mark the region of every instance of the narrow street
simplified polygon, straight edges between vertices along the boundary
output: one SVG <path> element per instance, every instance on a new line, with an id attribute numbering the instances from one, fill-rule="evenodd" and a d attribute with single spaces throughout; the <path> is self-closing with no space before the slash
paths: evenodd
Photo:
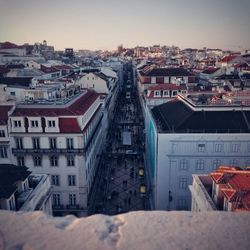
<path id="1" fill-rule="evenodd" d="M 119 93 L 115 108 L 113 121 L 111 121 L 107 136 L 106 146 L 101 157 L 100 164 L 98 168 L 98 172 L 96 176 L 92 195 L 89 206 L 89 214 L 101 213 L 111 215 L 130 211 L 141 210 L 149 210 L 148 203 L 144 159 L 143 155 L 144 151 L 144 137 L 143 133 L 144 127 L 142 113 L 135 85 L 133 83 L 133 78 L 132 65 L 129 65 L 127 70 L 124 75 L 124 85 Z"/>

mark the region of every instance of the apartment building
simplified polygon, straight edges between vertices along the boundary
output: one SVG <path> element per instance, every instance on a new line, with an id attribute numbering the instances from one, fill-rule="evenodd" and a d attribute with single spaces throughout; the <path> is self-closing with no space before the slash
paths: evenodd
<path id="1" fill-rule="evenodd" d="M 52 188 L 52 197 L 53 211 L 55 215 L 61 215 L 69 213 L 74 213 L 80 216 L 85 214 L 88 203 L 88 195 L 92 186 L 96 167 L 102 144 L 102 116 L 100 95 L 92 90 L 85 90 L 72 97 L 70 101 L 67 99 L 53 105 L 45 102 L 33 104 L 18 105 L 9 117 L 9 121 L 10 141 L 14 158 L 14 163 L 20 166 L 26 166 L 35 174 L 48 174 L 51 176 Z"/>
<path id="2" fill-rule="evenodd" d="M 191 195 L 188 187 L 192 182 L 192 174 L 205 174 L 215 170 L 218 166 L 223 165 L 240 166 L 245 167 L 250 165 L 250 110 L 249 106 L 235 105 L 206 105 L 201 103 L 197 103 L 183 96 L 179 95 L 175 100 L 166 103 L 155 107 L 151 110 L 145 108 L 146 144 L 146 161 L 151 188 L 150 192 L 153 208 L 163 210 L 191 210 Z"/>

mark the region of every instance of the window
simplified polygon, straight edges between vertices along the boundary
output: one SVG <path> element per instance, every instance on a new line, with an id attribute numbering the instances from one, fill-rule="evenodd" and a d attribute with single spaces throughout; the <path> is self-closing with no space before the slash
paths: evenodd
<path id="1" fill-rule="evenodd" d="M 51 156 L 50 159 L 50 165 L 53 166 L 58 166 L 58 160 L 57 156 Z"/>
<path id="2" fill-rule="evenodd" d="M 5 137 L 5 130 L 0 130 L 0 137 Z"/>
<path id="3" fill-rule="evenodd" d="M 23 149 L 23 138 L 18 138 L 14 139 L 16 140 L 16 148 L 19 149 Z"/>
<path id="4" fill-rule="evenodd" d="M 69 194 L 69 205 L 74 206 L 76 205 L 76 194 Z"/>
<path id="5" fill-rule="evenodd" d="M 177 95 L 177 91 L 173 91 L 172 94 L 172 96 L 176 96 Z"/>
<path id="6" fill-rule="evenodd" d="M 196 161 L 196 170 L 204 170 L 205 163 L 204 160 L 200 159 Z"/>
<path id="7" fill-rule="evenodd" d="M 15 120 L 14 123 L 14 127 L 21 127 L 21 121 L 19 120 Z"/>
<path id="8" fill-rule="evenodd" d="M 169 96 L 169 91 L 168 90 L 164 90 L 163 93 L 164 96 Z"/>
<path id="9" fill-rule="evenodd" d="M 31 127 L 38 127 L 38 121 L 36 120 L 31 120 Z"/>
<path id="10" fill-rule="evenodd" d="M 60 176 L 58 175 L 52 175 L 51 178 L 52 185 L 59 186 L 60 184 Z"/>
<path id="11" fill-rule="evenodd" d="M 246 160 L 246 166 L 249 167 L 250 167 L 250 160 Z"/>
<path id="12" fill-rule="evenodd" d="M 185 197 L 180 197 L 182 198 L 178 198 L 177 209 L 180 210 L 184 210 L 188 209 L 187 200 Z"/>
<path id="13" fill-rule="evenodd" d="M 180 162 L 180 164 L 179 169 L 182 170 L 187 170 L 188 168 L 188 160 L 184 159 L 183 158 Z"/>
<path id="14" fill-rule="evenodd" d="M 59 206 L 60 204 L 60 194 L 53 194 L 53 205 L 55 206 Z"/>
<path id="15" fill-rule="evenodd" d="M 178 144 L 176 143 L 172 143 L 171 147 L 172 145 L 172 153 L 176 153 L 177 152 Z"/>
<path id="16" fill-rule="evenodd" d="M 160 91 L 154 91 L 154 95 L 156 96 L 160 96 Z"/>
<path id="17" fill-rule="evenodd" d="M 41 166 L 42 165 L 41 162 L 41 156 L 36 156 L 33 158 L 34 162 L 34 166 Z"/>
<path id="18" fill-rule="evenodd" d="M 182 189 L 187 189 L 188 183 L 188 177 L 180 177 L 179 180 L 179 188 Z"/>
<path id="19" fill-rule="evenodd" d="M 233 159 L 231 160 L 230 161 L 230 165 L 233 166 L 238 166 L 238 160 L 237 159 Z"/>
<path id="20" fill-rule="evenodd" d="M 71 186 L 75 186 L 76 184 L 76 176 L 74 175 L 68 175 L 68 185 Z"/>
<path id="21" fill-rule="evenodd" d="M 40 142 L 39 138 L 32 138 L 33 144 L 33 149 L 40 149 Z"/>
<path id="22" fill-rule="evenodd" d="M 240 146 L 239 144 L 232 144 L 232 152 L 236 152 L 234 153 L 239 152 Z"/>
<path id="23" fill-rule="evenodd" d="M 20 166 L 24 166 L 25 164 L 25 162 L 24 157 L 18 157 L 17 160 L 17 165 Z"/>
<path id="24" fill-rule="evenodd" d="M 222 152 L 223 150 L 223 144 L 215 144 L 214 147 L 214 151 L 217 152 Z"/>
<path id="25" fill-rule="evenodd" d="M 74 138 L 68 138 L 66 139 L 67 141 L 66 145 L 67 143 L 67 149 L 73 149 L 74 148 L 73 139 Z"/>
<path id="26" fill-rule="evenodd" d="M 70 166 L 74 166 L 75 164 L 74 160 L 74 156 L 72 155 L 71 155 L 67 157 L 67 165 Z"/>
<path id="27" fill-rule="evenodd" d="M 222 163 L 221 160 L 217 159 L 213 160 L 212 166 L 213 170 L 217 169 Z"/>
<path id="28" fill-rule="evenodd" d="M 0 158 L 8 158 L 7 151 L 7 146 L 0 146 Z"/>
<path id="29" fill-rule="evenodd" d="M 48 120 L 48 127 L 55 127 L 55 121 L 53 120 Z"/>
<path id="30" fill-rule="evenodd" d="M 197 147 L 198 152 L 205 152 L 205 144 L 198 144 L 198 149 Z"/>
<path id="31" fill-rule="evenodd" d="M 151 77 L 151 83 L 154 84 L 156 83 L 156 77 Z"/>
<path id="32" fill-rule="evenodd" d="M 50 149 L 56 149 L 57 147 L 56 138 L 49 138 Z"/>

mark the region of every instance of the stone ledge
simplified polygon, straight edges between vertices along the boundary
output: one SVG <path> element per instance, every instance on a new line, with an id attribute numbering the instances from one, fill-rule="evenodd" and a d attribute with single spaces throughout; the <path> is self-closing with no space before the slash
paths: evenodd
<path id="1" fill-rule="evenodd" d="M 94 249 L 98 250 L 113 249 L 124 249 L 145 250 L 168 249 L 172 250 L 179 249 L 187 250 L 202 249 L 250 249 L 250 241 L 249 237 L 250 223 L 250 213 L 212 212 L 201 213 L 181 212 L 172 212 L 154 211 L 148 212 L 142 211 L 129 213 L 111 217 L 102 215 L 97 215 L 86 218 L 77 218 L 73 216 L 60 217 L 56 218 L 49 217 L 41 212 L 19 213 L 14 213 L 2 210 L 0 213 L 0 249 L 23 249 L 27 250 L 34 249 L 51 249 L 55 250 L 72 249 Z"/>

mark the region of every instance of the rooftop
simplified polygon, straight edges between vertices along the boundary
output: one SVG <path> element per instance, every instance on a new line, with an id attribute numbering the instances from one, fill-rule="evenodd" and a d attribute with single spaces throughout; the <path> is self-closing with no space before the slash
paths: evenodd
<path id="1" fill-rule="evenodd" d="M 141 72 L 140 70 L 141 75 L 146 76 L 191 76 L 192 74 L 186 70 L 182 68 L 155 68 L 151 66 L 145 66 Z"/>
<path id="2" fill-rule="evenodd" d="M 0 125 L 7 125 L 8 121 L 8 113 L 11 109 L 14 106 L 6 105 L 0 105 Z"/>
<path id="3" fill-rule="evenodd" d="M 174 100 L 155 107 L 152 110 L 152 114 L 157 125 L 159 133 L 228 133 L 250 133 L 250 126 L 249 128 L 250 121 L 250 110 L 242 110 L 242 108 L 238 110 L 236 108 L 228 107 L 215 107 L 211 108 L 206 106 L 202 106 L 197 107 L 191 103 L 188 102 L 183 99 L 177 98 Z"/>
<path id="4" fill-rule="evenodd" d="M 234 211 L 240 208 L 242 210 L 246 211 L 250 211 L 250 169 L 243 170 L 237 167 L 223 166 L 221 166 L 215 171 L 210 174 L 212 179 L 215 183 L 220 185 L 220 189 L 228 201 L 233 203 L 234 205 L 232 210 Z"/>
<path id="5" fill-rule="evenodd" d="M 34 103 L 31 104 L 33 105 L 21 105 L 17 106 L 11 116 L 13 117 L 20 116 L 40 116 L 45 117 L 50 116 L 54 117 L 59 116 L 74 116 L 83 115 L 94 102 L 98 99 L 100 95 L 94 91 L 92 90 L 86 90 L 78 95 L 71 98 L 72 99 L 67 99 L 67 101 L 65 104 L 64 102 L 58 103 L 45 101 L 44 104 L 40 104 L 34 105 Z"/>

